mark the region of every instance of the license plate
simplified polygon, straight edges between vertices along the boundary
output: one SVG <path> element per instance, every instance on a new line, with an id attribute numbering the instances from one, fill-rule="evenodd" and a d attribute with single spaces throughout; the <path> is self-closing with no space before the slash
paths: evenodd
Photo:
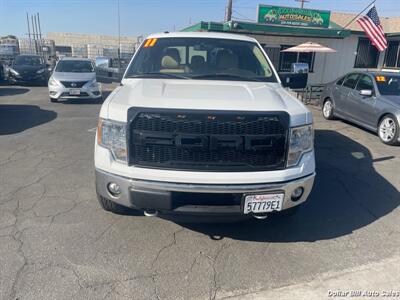
<path id="1" fill-rule="evenodd" d="M 249 195 L 245 196 L 244 205 L 244 214 L 255 213 L 263 213 L 275 211 L 281 211 L 284 198 L 284 193 L 279 194 L 269 194 Z"/>
<path id="2" fill-rule="evenodd" d="M 70 89 L 69 92 L 70 95 L 80 95 L 80 89 Z"/>

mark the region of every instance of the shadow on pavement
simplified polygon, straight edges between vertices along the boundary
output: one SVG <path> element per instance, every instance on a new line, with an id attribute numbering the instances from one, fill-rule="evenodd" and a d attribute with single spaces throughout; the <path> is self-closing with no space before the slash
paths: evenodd
<path id="1" fill-rule="evenodd" d="M 323 130 L 316 130 L 316 154 L 317 174 L 313 190 L 308 200 L 295 216 L 287 218 L 275 216 L 263 221 L 252 219 L 246 222 L 226 224 L 179 223 L 190 230 L 201 232 L 215 239 L 221 239 L 225 237 L 240 240 L 263 242 L 283 242 L 314 241 L 335 238 L 349 234 L 383 217 L 395 209 L 400 203 L 400 193 L 392 184 L 375 171 L 372 163 L 379 160 L 379 158 L 373 160 L 371 154 L 367 148 L 355 141 L 335 131 Z M 390 161 L 391 157 L 385 157 L 381 159 Z"/>
<path id="2" fill-rule="evenodd" d="M 18 133 L 28 129 L 51 121 L 55 119 L 58 115 L 54 111 L 44 110 L 38 106 L 34 105 L 16 105 L 0 104 L 0 135 L 5 135 Z"/>
<path id="3" fill-rule="evenodd" d="M 0 90 L 0 97 L 3 96 L 11 96 L 23 94 L 29 92 L 29 90 L 28 88 L 18 87 L 1 87 Z"/>

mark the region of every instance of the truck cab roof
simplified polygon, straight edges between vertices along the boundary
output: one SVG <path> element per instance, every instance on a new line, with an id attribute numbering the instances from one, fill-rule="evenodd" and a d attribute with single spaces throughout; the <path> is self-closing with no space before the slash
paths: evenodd
<path id="1" fill-rule="evenodd" d="M 162 32 L 164 33 L 159 33 L 151 34 L 148 38 L 148 39 L 153 38 L 206 38 L 227 39 L 236 40 L 240 41 L 257 42 L 256 39 L 243 35 L 227 33 L 205 32 Z"/>

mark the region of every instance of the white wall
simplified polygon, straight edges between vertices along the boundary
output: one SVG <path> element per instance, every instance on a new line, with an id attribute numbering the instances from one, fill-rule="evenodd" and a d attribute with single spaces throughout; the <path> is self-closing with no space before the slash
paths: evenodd
<path id="1" fill-rule="evenodd" d="M 268 46 L 285 45 L 296 45 L 307 42 L 315 42 L 334 49 L 338 51 L 335 53 L 315 53 L 314 72 L 309 74 L 309 84 L 318 84 L 330 82 L 344 74 L 353 70 L 356 54 L 358 42 L 358 36 L 352 35 L 344 39 L 321 38 L 301 37 L 273 36 L 253 35 L 259 42 Z M 380 62 L 382 60 L 383 54 L 381 54 Z"/>

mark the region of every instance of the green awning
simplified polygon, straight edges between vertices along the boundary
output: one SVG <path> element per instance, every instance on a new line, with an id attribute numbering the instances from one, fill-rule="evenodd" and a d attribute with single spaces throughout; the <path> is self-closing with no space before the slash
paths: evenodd
<path id="1" fill-rule="evenodd" d="M 342 30 L 337 24 L 333 24 L 330 28 L 295 27 L 293 26 L 281 26 L 264 24 L 245 22 L 233 21 L 221 23 L 217 22 L 205 22 L 203 21 L 181 30 L 186 32 L 197 31 L 204 31 L 225 32 L 236 33 L 255 34 L 268 35 L 291 36 L 323 37 L 328 38 L 345 38 L 351 34 L 351 30 Z"/>

